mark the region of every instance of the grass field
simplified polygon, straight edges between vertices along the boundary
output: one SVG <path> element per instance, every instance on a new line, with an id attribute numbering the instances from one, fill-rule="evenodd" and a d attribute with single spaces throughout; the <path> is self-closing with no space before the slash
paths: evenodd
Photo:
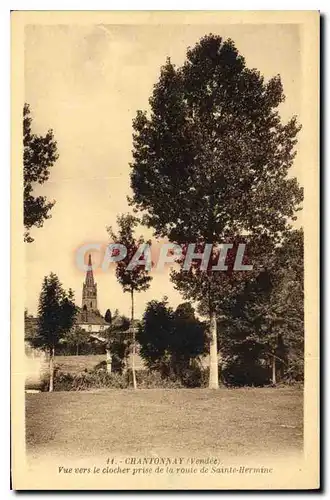
<path id="1" fill-rule="evenodd" d="M 27 451 L 33 457 L 41 454 L 71 456 L 78 455 L 126 454 L 179 453 L 198 452 L 199 454 L 218 453 L 229 455 L 275 454 L 301 450 L 303 440 L 303 391 L 298 389 L 285 388 L 281 389 L 223 389 L 212 391 L 206 389 L 154 390 L 103 390 L 92 392 L 69 392 L 26 394 L 26 431 Z"/>

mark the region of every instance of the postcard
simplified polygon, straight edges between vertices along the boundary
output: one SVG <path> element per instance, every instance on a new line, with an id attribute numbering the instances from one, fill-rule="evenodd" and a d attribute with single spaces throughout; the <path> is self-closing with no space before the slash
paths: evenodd
<path id="1" fill-rule="evenodd" d="M 319 490 L 319 111 L 319 11 L 15 11 L 11 13 L 12 32 L 11 323 L 12 489 L 24 490 Z"/>

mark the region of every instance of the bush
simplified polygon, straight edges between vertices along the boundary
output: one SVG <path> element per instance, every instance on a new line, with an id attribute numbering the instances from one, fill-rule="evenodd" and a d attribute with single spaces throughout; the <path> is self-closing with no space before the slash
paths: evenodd
<path id="1" fill-rule="evenodd" d="M 94 389 L 102 388 L 123 389 L 128 387 L 128 376 L 121 375 L 114 373 L 109 374 L 105 371 L 100 370 L 98 371 L 88 371 L 75 375 L 67 373 L 58 373 L 54 380 L 54 391 L 76 391 Z"/>
<path id="2" fill-rule="evenodd" d="M 107 362 L 104 360 L 95 365 L 93 369 L 92 368 L 93 373 L 94 371 L 105 370 L 107 369 Z"/>
<path id="3" fill-rule="evenodd" d="M 117 373 L 122 374 L 123 370 L 124 362 L 114 355 L 112 358 L 112 373 Z M 106 370 L 107 370 L 107 362 L 104 360 L 100 362 L 93 368 L 93 371 Z"/>
<path id="4" fill-rule="evenodd" d="M 300 384 L 304 382 L 304 358 L 302 357 L 295 357 L 297 358 L 290 359 L 289 365 L 285 371 L 283 377 L 283 382 L 290 385 L 295 384 Z"/>
<path id="5" fill-rule="evenodd" d="M 271 384 L 270 377 L 270 372 L 269 367 L 261 365 L 257 362 L 249 364 L 235 360 L 237 361 L 229 363 L 223 368 L 221 375 L 222 380 L 225 385 L 230 386 L 238 387 L 249 386 L 260 387 Z"/>
<path id="6" fill-rule="evenodd" d="M 182 367 L 179 372 L 178 375 L 183 386 L 188 388 L 192 388 L 201 387 L 204 383 L 204 372 L 205 370 L 200 367 L 194 359 L 189 366 Z"/>
<path id="7" fill-rule="evenodd" d="M 171 378 L 163 377 L 160 373 L 156 371 L 138 370 L 136 373 L 137 384 L 138 388 L 151 388 L 151 389 L 155 388 L 172 389 L 181 388 L 183 387 L 182 383 L 178 380 L 172 380 Z"/>
<path id="8" fill-rule="evenodd" d="M 92 370 L 83 372 L 79 374 L 74 374 L 58 372 L 54 379 L 54 391 L 80 391 L 105 388 L 114 389 L 121 389 L 132 388 L 132 374 L 130 370 L 124 374 L 114 373 L 108 374 L 101 363 Z M 157 388 L 170 389 L 181 388 L 184 386 L 178 381 L 174 381 L 168 378 L 161 377 L 160 373 L 143 370 L 137 370 L 136 375 L 138 388 L 144 389 L 149 388 Z"/>

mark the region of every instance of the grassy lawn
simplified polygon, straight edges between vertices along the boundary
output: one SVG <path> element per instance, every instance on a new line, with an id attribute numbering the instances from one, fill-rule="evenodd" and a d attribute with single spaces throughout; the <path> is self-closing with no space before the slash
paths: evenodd
<path id="1" fill-rule="evenodd" d="M 73 456 L 78 455 L 105 455 L 118 454 L 123 455 L 163 453 L 183 454 L 187 453 L 232 455 L 275 454 L 302 450 L 303 434 L 303 391 L 298 389 L 284 388 L 280 389 L 223 389 L 212 391 L 206 389 L 156 390 L 104 390 L 92 392 L 64 392 L 26 394 L 26 436 L 28 453 L 35 456 L 40 454 Z"/>
<path id="2" fill-rule="evenodd" d="M 76 374 L 82 373 L 85 369 L 90 370 L 94 368 L 98 363 L 106 360 L 105 353 L 100 355 L 90 355 L 68 356 L 55 356 L 55 365 L 59 368 L 61 372 L 67 373 Z"/>

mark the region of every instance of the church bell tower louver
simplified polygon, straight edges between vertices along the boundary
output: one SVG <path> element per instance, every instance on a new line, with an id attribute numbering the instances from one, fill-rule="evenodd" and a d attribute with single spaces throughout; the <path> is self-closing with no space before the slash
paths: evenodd
<path id="1" fill-rule="evenodd" d="M 91 256 L 89 253 L 88 267 L 86 275 L 85 282 L 83 285 L 82 300 L 82 309 L 84 310 L 97 312 L 97 285 L 94 281 L 92 266 Z"/>

